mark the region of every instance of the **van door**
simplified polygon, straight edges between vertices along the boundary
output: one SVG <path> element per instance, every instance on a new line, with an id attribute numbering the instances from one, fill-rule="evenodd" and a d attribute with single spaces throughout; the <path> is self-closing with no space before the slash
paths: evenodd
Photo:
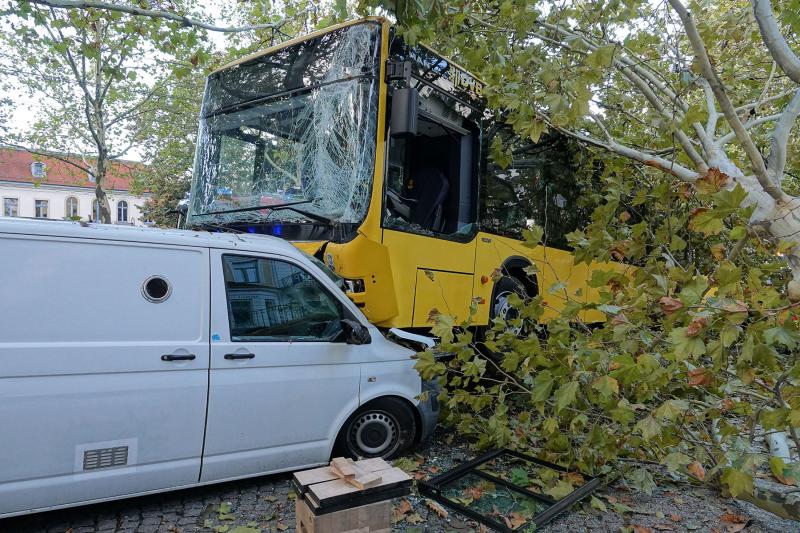
<path id="1" fill-rule="evenodd" d="M 208 250 L 138 243 L 0 234 L 0 306 L 0 433 L 0 515 L 194 484 L 199 476 L 207 393 L 209 278 Z"/>
<path id="2" fill-rule="evenodd" d="M 208 481 L 286 470 L 324 463 L 328 460 L 338 430 L 359 404 L 360 363 L 370 346 L 350 346 L 340 340 L 340 320 L 346 316 L 342 303 L 331 292 L 336 289 L 309 273 L 304 267 L 288 258 L 234 253 L 211 250 L 212 276 L 211 367 L 207 432 L 201 480 Z"/>

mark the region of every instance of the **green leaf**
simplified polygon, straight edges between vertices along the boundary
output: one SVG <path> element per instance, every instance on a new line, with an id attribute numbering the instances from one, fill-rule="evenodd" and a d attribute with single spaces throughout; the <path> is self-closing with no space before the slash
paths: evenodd
<path id="1" fill-rule="evenodd" d="M 749 474 L 734 468 L 726 468 L 721 476 L 721 480 L 731 494 L 735 498 L 744 494 L 752 494 L 754 486 L 753 483 L 753 477 Z"/>
<path id="2" fill-rule="evenodd" d="M 645 440 L 652 440 L 660 435 L 662 428 L 661 424 L 652 416 L 647 416 L 639 421 L 633 428 L 640 433 Z"/>
<path id="3" fill-rule="evenodd" d="M 775 408 L 777 409 L 766 410 L 762 410 L 758 418 L 764 430 L 779 429 L 785 428 L 789 414 L 789 409 L 785 408 Z"/>
<path id="4" fill-rule="evenodd" d="M 655 416 L 661 419 L 672 421 L 676 420 L 681 414 L 689 409 L 689 403 L 685 400 L 675 399 L 671 399 L 663 402 L 655 411 Z"/>
<path id="5" fill-rule="evenodd" d="M 741 185 L 737 183 L 733 190 L 723 189 L 713 195 L 714 200 L 718 210 L 726 216 L 736 210 L 747 197 L 748 193 L 743 189 Z"/>
<path id="6" fill-rule="evenodd" d="M 541 242 L 544 232 L 543 228 L 537 225 L 532 225 L 532 226 L 522 231 L 523 238 L 527 247 L 532 248 L 538 246 Z"/>
<path id="7" fill-rule="evenodd" d="M 788 329 L 782 326 L 778 326 L 776 327 L 770 328 L 764 331 L 764 338 L 767 343 L 771 345 L 780 344 L 790 349 L 792 349 L 796 347 L 800 341 L 800 334 L 796 331 Z"/>
<path id="8" fill-rule="evenodd" d="M 619 384 L 617 380 L 610 376 L 606 375 L 600 377 L 592 384 L 592 388 L 598 391 L 604 398 L 608 398 L 615 394 L 619 394 Z"/>
<path id="9" fill-rule="evenodd" d="M 591 67 L 597 68 L 608 67 L 612 63 L 615 51 L 615 46 L 610 45 L 598 48 L 586 57 L 586 64 Z"/>
<path id="10" fill-rule="evenodd" d="M 679 295 L 679 298 L 685 306 L 690 306 L 699 303 L 703 295 L 709 287 L 708 280 L 705 276 L 699 275 L 693 277 L 690 281 L 683 286 Z"/>
<path id="11" fill-rule="evenodd" d="M 671 452 L 661 461 L 667 468 L 670 472 L 674 472 L 679 471 L 682 467 L 687 465 L 691 463 L 692 459 L 687 455 L 681 452 Z"/>
<path id="12" fill-rule="evenodd" d="M 592 508 L 598 511 L 603 513 L 607 512 L 607 508 L 604 502 L 594 496 L 592 496 L 590 500 L 590 504 Z"/>
<path id="13" fill-rule="evenodd" d="M 652 476 L 648 470 L 644 468 L 636 468 L 627 473 L 625 477 L 629 484 L 636 489 L 649 495 L 651 495 L 656 487 L 656 484 Z"/>
<path id="14" fill-rule="evenodd" d="M 549 488 L 543 492 L 551 497 L 557 501 L 565 497 L 574 491 L 573 486 L 568 482 L 563 480 L 559 480 L 554 486 Z"/>
<path id="15" fill-rule="evenodd" d="M 674 350 L 676 361 L 683 361 L 687 359 L 695 359 L 706 352 L 706 347 L 701 336 L 689 337 L 686 333 L 687 328 L 674 328 L 670 333 L 668 340 L 672 343 Z"/>
<path id="16" fill-rule="evenodd" d="M 576 381 L 572 381 L 565 384 L 560 387 L 555 394 L 556 404 L 556 411 L 559 412 L 571 404 L 575 401 L 577 392 L 579 388 L 579 383 Z"/>
<path id="17" fill-rule="evenodd" d="M 514 468 L 510 470 L 510 480 L 513 484 L 525 487 L 531 484 L 528 474 L 527 470 L 523 468 Z"/>
<path id="18" fill-rule="evenodd" d="M 532 399 L 534 403 L 543 403 L 549 399 L 554 383 L 553 376 L 549 370 L 544 370 L 537 373 L 533 381 Z"/>
<path id="19" fill-rule="evenodd" d="M 742 327 L 731 325 L 727 325 L 720 331 L 720 339 L 724 347 L 730 347 L 738 338 L 742 331 Z"/>

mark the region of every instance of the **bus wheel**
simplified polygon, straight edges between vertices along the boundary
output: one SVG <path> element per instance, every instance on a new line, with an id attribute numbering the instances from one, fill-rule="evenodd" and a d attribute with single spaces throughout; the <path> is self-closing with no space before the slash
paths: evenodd
<path id="1" fill-rule="evenodd" d="M 512 294 L 516 294 L 524 300 L 528 297 L 525 289 L 521 282 L 512 277 L 505 276 L 496 281 L 490 312 L 490 327 L 494 318 L 499 318 L 509 322 L 519 317 L 519 311 L 512 306 L 509 301 Z M 517 326 L 508 326 L 507 331 L 511 332 L 517 335 L 521 335 L 525 333 L 525 328 L 522 324 Z"/>
<path id="2" fill-rule="evenodd" d="M 399 455 L 413 444 L 416 433 L 416 425 L 414 416 L 407 404 L 402 399 L 386 397 L 372 401 L 361 407 L 348 419 L 337 438 L 334 448 L 334 455 L 344 455 L 355 458 L 371 458 L 378 457 L 390 459 Z"/>

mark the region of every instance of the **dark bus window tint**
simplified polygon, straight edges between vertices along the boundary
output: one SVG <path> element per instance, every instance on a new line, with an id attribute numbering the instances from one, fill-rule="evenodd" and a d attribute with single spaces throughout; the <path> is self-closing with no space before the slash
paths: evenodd
<path id="1" fill-rule="evenodd" d="M 344 316 L 341 304 L 312 276 L 304 270 L 290 263 L 278 260 L 236 256 L 223 256 L 223 266 L 229 312 L 231 341 L 334 341 L 342 334 L 340 321 Z"/>
<path id="2" fill-rule="evenodd" d="M 579 201 L 583 187 L 579 179 L 580 166 L 577 146 L 562 138 L 554 136 L 545 138 L 538 144 L 516 142 L 513 146 L 513 162 L 508 168 L 502 169 L 490 160 L 487 165 L 481 217 L 482 229 L 492 233 L 520 238 L 523 229 L 536 225 L 544 227 L 544 241 L 547 246 L 568 248 L 567 234 L 582 227 L 588 222 L 591 211 Z"/>

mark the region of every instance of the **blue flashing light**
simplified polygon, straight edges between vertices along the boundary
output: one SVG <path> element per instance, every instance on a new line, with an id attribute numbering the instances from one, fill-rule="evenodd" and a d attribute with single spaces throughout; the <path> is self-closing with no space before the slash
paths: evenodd
<path id="1" fill-rule="evenodd" d="M 272 227 L 273 233 L 273 235 L 276 236 L 281 236 L 282 225 L 276 225 Z"/>
<path id="2" fill-rule="evenodd" d="M 247 227 L 247 232 L 250 233 L 256 233 L 256 228 L 252 226 L 248 226 L 250 227 Z"/>

